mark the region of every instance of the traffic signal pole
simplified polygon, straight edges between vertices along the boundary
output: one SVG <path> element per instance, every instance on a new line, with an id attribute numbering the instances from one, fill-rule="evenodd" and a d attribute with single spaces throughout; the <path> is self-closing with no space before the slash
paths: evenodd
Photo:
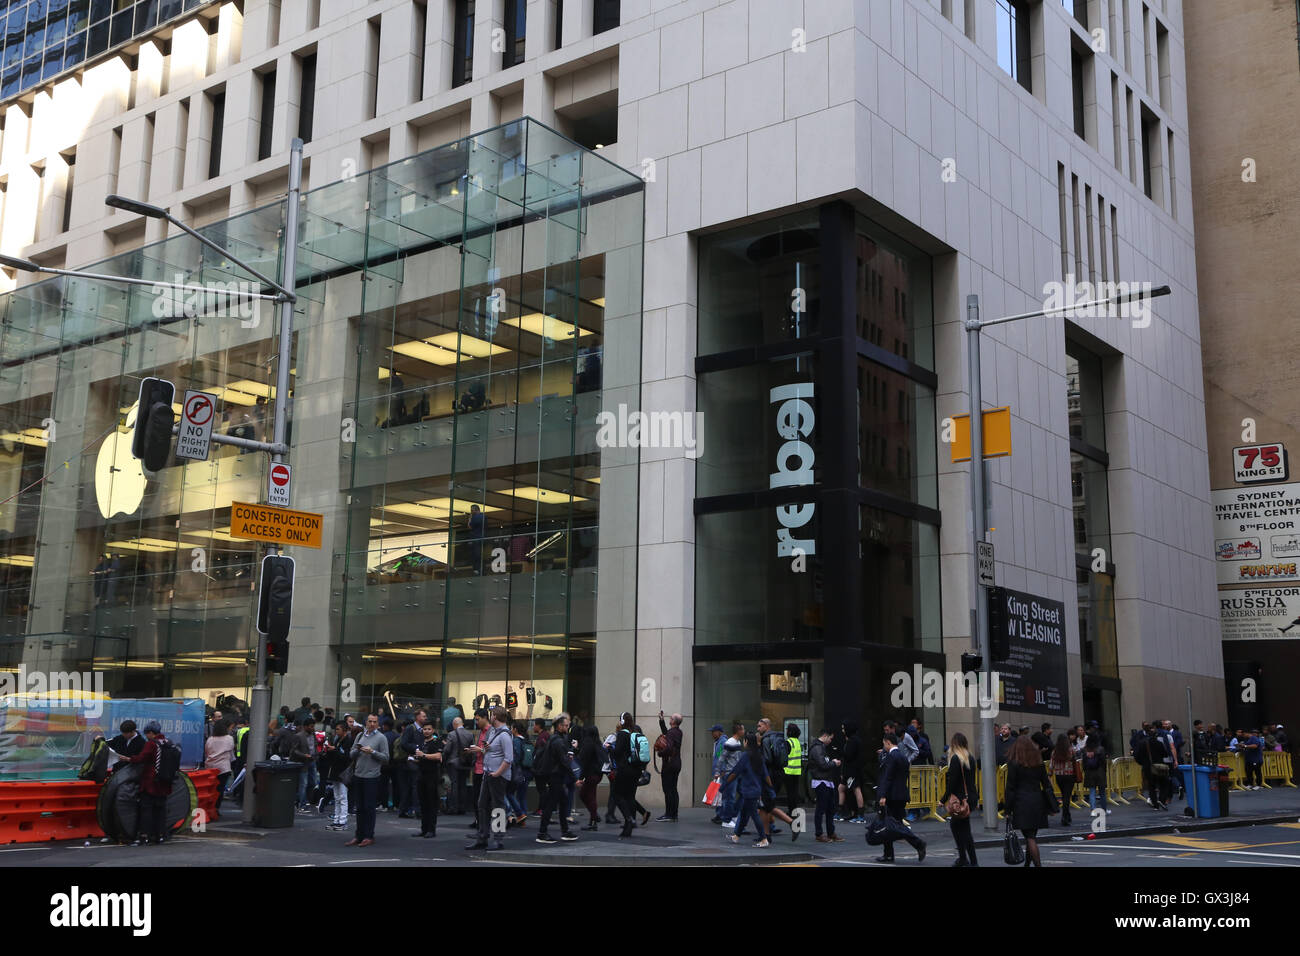
<path id="1" fill-rule="evenodd" d="M 243 822 L 252 823 L 255 808 L 248 770 L 258 761 L 265 759 L 270 713 L 270 688 L 268 684 L 267 637 L 258 632 L 255 621 L 253 631 L 256 649 L 256 681 L 251 691 L 248 742 L 245 752 L 246 779 L 242 812 Z M 272 465 L 282 463 L 285 459 L 287 430 L 287 409 L 292 348 L 293 318 L 296 299 L 292 295 L 279 302 L 279 341 L 274 412 Z M 292 293 L 296 284 L 296 270 L 303 142 L 296 138 L 291 143 L 283 248 L 282 285 Z M 277 546 L 269 546 L 268 552 L 280 553 Z"/>

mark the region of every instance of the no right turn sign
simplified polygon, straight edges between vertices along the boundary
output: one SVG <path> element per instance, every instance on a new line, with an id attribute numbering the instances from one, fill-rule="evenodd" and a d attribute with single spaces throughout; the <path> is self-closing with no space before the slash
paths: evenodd
<path id="1" fill-rule="evenodd" d="M 177 457 L 200 461 L 205 461 L 209 458 L 212 432 L 215 415 L 215 397 L 208 392 L 189 390 L 185 394 L 175 453 Z"/>

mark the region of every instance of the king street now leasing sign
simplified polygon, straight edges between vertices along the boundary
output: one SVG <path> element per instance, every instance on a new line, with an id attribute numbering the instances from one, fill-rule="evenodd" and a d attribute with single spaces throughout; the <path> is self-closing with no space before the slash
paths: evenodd
<path id="1" fill-rule="evenodd" d="M 1215 560 L 1218 584 L 1259 584 L 1300 581 L 1300 482 L 1252 487 L 1213 490 Z"/>

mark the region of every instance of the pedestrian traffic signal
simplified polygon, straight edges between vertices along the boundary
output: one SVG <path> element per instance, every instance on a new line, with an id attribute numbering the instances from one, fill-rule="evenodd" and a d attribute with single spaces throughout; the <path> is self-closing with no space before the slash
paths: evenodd
<path id="1" fill-rule="evenodd" d="M 288 639 L 279 641 L 268 637 L 266 644 L 267 664 L 268 672 L 284 675 L 287 671 L 289 644 Z"/>
<path id="2" fill-rule="evenodd" d="M 173 407 L 175 392 L 174 384 L 166 380 L 150 377 L 142 380 L 139 393 L 135 426 L 132 438 L 132 455 L 142 461 L 144 471 L 150 476 L 162 470 L 170 457 L 172 432 L 175 422 Z"/>

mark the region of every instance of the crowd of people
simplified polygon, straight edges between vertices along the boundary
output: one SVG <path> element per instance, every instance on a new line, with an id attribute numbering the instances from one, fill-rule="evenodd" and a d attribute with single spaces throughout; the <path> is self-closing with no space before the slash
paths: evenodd
<path id="1" fill-rule="evenodd" d="M 454 699 L 434 718 L 423 709 L 400 721 L 385 713 L 335 716 L 304 697 L 297 710 L 285 706 L 269 726 L 268 757 L 305 765 L 298 788 L 298 812 L 327 816 L 326 829 L 353 832 L 347 846 L 371 846 L 378 811 L 420 821 L 412 837 L 435 837 L 440 816 L 469 816 L 470 849 L 502 850 L 506 832 L 525 828 L 536 817 L 536 843 L 576 842 L 579 831 L 617 825 L 624 839 L 652 821 L 637 795 L 657 770 L 664 797 L 663 823 L 677 822 L 684 737 L 681 715 L 659 716 L 659 736 L 652 744 L 629 712 L 608 735 L 563 713 L 552 720 L 512 720 L 504 707 L 481 707 L 468 718 Z M 953 734 L 938 758 L 920 719 L 884 722 L 879 736 L 865 742 L 855 723 L 824 727 L 809 741 L 797 722 L 782 727 L 761 716 L 751 732 L 742 721 L 712 725 L 711 818 L 732 844 L 752 835 L 752 846 L 769 847 L 784 823 L 795 841 L 803 829 L 794 816 L 807 801 L 811 806 L 815 842 L 843 843 L 837 824 L 861 824 L 886 830 L 879 862 L 893 862 L 896 842 L 908 842 L 924 860 L 926 842 L 910 831 L 908 807 L 910 765 L 941 765 L 942 796 L 957 853 L 956 866 L 978 866 L 969 817 L 981 805 L 975 777 L 979 763 L 963 733 Z M 1092 808 L 1108 814 L 1107 771 L 1114 756 L 1132 756 L 1142 770 L 1142 791 L 1149 806 L 1162 811 L 1186 793 L 1179 762 L 1212 762 L 1216 753 L 1241 752 L 1247 771 L 1248 789 L 1258 789 L 1264 752 L 1285 749 L 1289 742 L 1281 725 L 1227 733 L 1219 725 L 1196 722 L 1187 738 L 1171 720 L 1155 720 L 1134 731 L 1122 755 L 1096 720 L 1056 733 L 1051 723 L 1015 729 L 1004 723 L 997 730 L 994 748 L 997 765 L 1007 767 L 1002 809 L 1025 840 L 1026 866 L 1041 865 L 1036 835 L 1059 813 L 1061 826 L 1072 826 L 1070 807 L 1077 793 Z M 247 724 L 242 715 L 212 714 L 204 753 L 226 794 L 240 794 Z M 609 781 L 607 803 L 599 806 L 598 785 Z M 536 811 L 528 812 L 530 786 L 537 789 Z"/>

